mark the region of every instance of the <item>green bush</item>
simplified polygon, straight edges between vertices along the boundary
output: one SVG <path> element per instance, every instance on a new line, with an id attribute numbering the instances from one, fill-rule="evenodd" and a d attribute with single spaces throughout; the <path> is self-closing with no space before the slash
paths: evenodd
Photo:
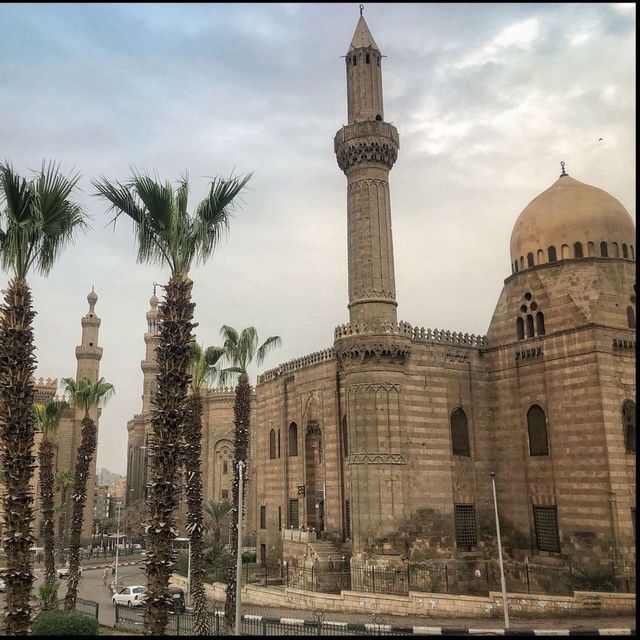
<path id="1" fill-rule="evenodd" d="M 93 636 L 98 635 L 99 624 L 97 620 L 84 614 L 72 611 L 43 611 L 37 617 L 32 625 L 32 635 L 39 635 L 62 636 Z"/>
<path id="2" fill-rule="evenodd" d="M 242 552 L 242 563 L 256 563 L 256 560 L 257 556 L 256 552 Z"/>
<path id="3" fill-rule="evenodd" d="M 592 566 L 588 565 L 584 565 L 573 569 L 573 586 L 575 590 L 582 591 L 613 592 L 617 590 L 617 578 L 615 570 L 612 565 L 598 565 Z"/>

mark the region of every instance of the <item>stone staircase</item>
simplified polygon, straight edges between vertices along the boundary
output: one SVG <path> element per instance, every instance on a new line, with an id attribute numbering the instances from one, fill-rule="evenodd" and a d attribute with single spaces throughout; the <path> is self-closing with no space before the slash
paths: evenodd
<path id="1" fill-rule="evenodd" d="M 315 562 L 316 558 L 320 564 L 325 565 L 332 561 L 335 563 L 339 563 L 342 559 L 343 553 L 335 544 L 329 541 L 316 541 L 308 543 L 309 558 Z"/>

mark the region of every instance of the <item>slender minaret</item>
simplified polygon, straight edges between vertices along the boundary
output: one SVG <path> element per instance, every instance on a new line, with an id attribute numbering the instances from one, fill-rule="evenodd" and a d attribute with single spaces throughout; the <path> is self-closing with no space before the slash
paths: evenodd
<path id="1" fill-rule="evenodd" d="M 348 255 L 349 305 L 351 323 L 381 321 L 396 322 L 396 303 L 390 200 L 388 175 L 396 160 L 399 146 L 398 132 L 394 126 L 384 121 L 381 63 L 382 55 L 361 14 L 346 56 L 348 124 L 340 129 L 333 140 L 338 164 L 347 177 Z"/>
<path id="2" fill-rule="evenodd" d="M 411 353 L 411 339 L 404 324 L 397 322 L 389 185 L 388 176 L 397 156 L 399 141 L 397 129 L 384 121 L 381 67 L 382 56 L 361 14 L 346 57 L 348 124 L 337 132 L 334 143 L 338 164 L 347 177 L 348 274 L 350 323 L 336 328 L 334 344 L 339 365 L 341 442 L 345 471 L 343 486 L 343 532 L 351 537 L 353 554 L 357 557 L 366 551 L 389 549 L 394 534 L 407 513 L 407 458 L 405 454 L 403 428 L 406 422 L 404 411 L 405 364 Z"/>
<path id="3" fill-rule="evenodd" d="M 147 323 L 147 331 L 144 335 L 144 339 L 146 347 L 145 358 L 141 363 L 141 367 L 143 374 L 143 392 L 142 399 L 143 403 L 142 414 L 151 410 L 151 400 L 153 389 L 156 383 L 156 376 L 158 372 L 155 351 L 158 341 L 158 301 L 154 285 L 154 292 L 149 302 L 150 308 L 146 315 Z"/>
<path id="4" fill-rule="evenodd" d="M 92 286 L 92 290 L 87 297 L 89 308 L 87 314 L 81 318 L 82 333 L 81 344 L 76 347 L 77 370 L 76 379 L 86 377 L 95 383 L 100 377 L 100 366 L 103 350 L 98 344 L 99 330 L 101 322 L 100 318 L 96 315 L 95 308 L 98 298 Z M 83 531 L 82 538 L 86 542 L 92 534 L 92 515 L 95 485 L 96 455 L 94 455 L 87 484 L 86 499 L 83 524 Z M 81 423 L 84 413 L 81 409 L 76 409 L 73 433 L 73 469 L 75 465 L 75 456 L 81 440 Z M 100 412 L 99 408 L 93 408 L 91 415 L 97 425 Z M 66 513 L 70 514 L 69 508 Z"/>

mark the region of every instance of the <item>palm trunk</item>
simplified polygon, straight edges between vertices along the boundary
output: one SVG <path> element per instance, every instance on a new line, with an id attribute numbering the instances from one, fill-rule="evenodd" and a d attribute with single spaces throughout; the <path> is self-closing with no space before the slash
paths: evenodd
<path id="1" fill-rule="evenodd" d="M 69 574 L 67 584 L 67 591 L 64 602 L 65 610 L 75 610 L 79 579 L 80 559 L 80 547 L 87 487 L 91 462 L 96 449 L 97 441 L 97 430 L 95 422 L 86 414 L 82 421 L 81 434 L 81 441 L 77 454 L 74 474 L 75 478 L 72 500 L 69 551 Z"/>
<path id="2" fill-rule="evenodd" d="M 32 309 L 32 301 L 30 289 L 25 279 L 13 277 L 8 285 L 0 311 L 0 431 L 2 450 L 1 458 L 4 472 L 6 490 L 2 501 L 4 518 L 3 547 L 6 557 L 6 569 L 2 574 L 6 583 L 5 627 L 7 635 L 27 635 L 30 631 L 32 609 L 30 603 L 34 579 L 31 549 L 33 542 L 32 528 L 33 514 L 32 506 L 33 498 L 31 483 L 35 461 L 33 453 L 35 428 L 32 407 L 34 396 L 33 373 L 35 369 L 33 330 L 33 320 L 35 313 Z"/>
<path id="3" fill-rule="evenodd" d="M 166 631 L 170 601 L 168 590 L 169 580 L 176 561 L 172 543 L 176 536 L 176 520 L 175 515 L 179 492 L 178 473 L 180 462 L 179 445 L 187 399 L 187 392 L 190 381 L 189 367 L 191 355 L 190 344 L 192 337 L 194 305 L 191 301 L 192 280 L 182 275 L 172 275 L 165 290 L 165 300 L 159 306 L 159 338 L 156 354 L 158 370 L 156 390 L 153 396 L 152 425 L 152 436 L 149 443 L 150 461 L 150 480 L 147 502 L 149 517 L 147 532 L 149 551 L 146 561 L 148 592 L 145 608 L 145 633 L 149 635 L 164 635 Z"/>
<path id="4" fill-rule="evenodd" d="M 204 535 L 202 493 L 201 451 L 202 422 L 203 403 L 199 394 L 195 393 L 188 399 L 184 425 L 184 466 L 186 474 L 185 488 L 187 505 L 187 530 L 190 536 L 191 558 L 191 584 L 189 588 L 193 604 L 194 624 L 194 635 L 211 635 L 212 631 L 207 610 L 207 602 L 204 584 L 205 573 L 203 552 L 204 548 Z"/>
<path id="5" fill-rule="evenodd" d="M 236 593 L 239 587 L 236 582 L 237 544 L 238 540 L 237 515 L 240 507 L 244 516 L 244 500 L 242 505 L 238 505 L 239 499 L 238 462 L 246 463 L 248 451 L 251 407 L 251 389 L 246 372 L 242 373 L 235 390 L 234 417 L 234 471 L 232 491 L 232 496 L 234 508 L 231 526 L 231 550 L 232 560 L 227 570 L 227 584 L 224 617 L 224 622 L 227 633 L 232 633 L 235 622 Z M 246 499 L 246 488 L 248 473 L 245 465 L 243 477 L 243 494 Z"/>
<path id="6" fill-rule="evenodd" d="M 56 581 L 54 548 L 55 548 L 54 515 L 54 477 L 53 468 L 54 450 L 53 443 L 44 436 L 39 449 L 40 479 L 40 488 L 43 522 L 44 544 L 45 582 L 52 583 Z"/>
<path id="7" fill-rule="evenodd" d="M 67 487 L 64 487 L 61 492 L 60 511 L 58 522 L 58 546 L 59 562 L 64 562 L 64 556 L 66 528 L 67 498 L 68 491 Z"/>

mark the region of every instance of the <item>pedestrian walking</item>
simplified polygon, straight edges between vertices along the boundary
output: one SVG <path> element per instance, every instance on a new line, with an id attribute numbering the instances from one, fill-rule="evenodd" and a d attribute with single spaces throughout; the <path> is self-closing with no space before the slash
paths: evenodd
<path id="1" fill-rule="evenodd" d="M 108 567 L 105 567 L 103 571 L 103 583 L 106 587 L 107 586 L 108 574 L 109 574 Z"/>
<path id="2" fill-rule="evenodd" d="M 114 562 L 111 567 L 111 575 L 114 576 L 115 576 L 116 568 L 115 562 Z"/>

